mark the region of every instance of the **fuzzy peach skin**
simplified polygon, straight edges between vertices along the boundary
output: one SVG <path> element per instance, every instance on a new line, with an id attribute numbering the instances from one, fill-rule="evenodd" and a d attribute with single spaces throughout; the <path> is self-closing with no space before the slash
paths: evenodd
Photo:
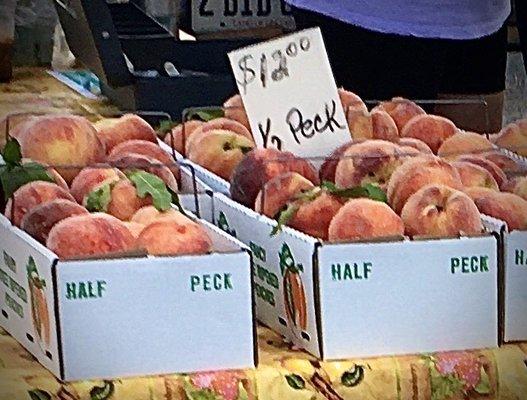
<path id="1" fill-rule="evenodd" d="M 462 154 L 475 154 L 479 155 L 484 152 L 492 150 L 494 147 L 492 143 L 483 135 L 471 132 L 459 132 L 444 141 L 438 150 L 437 155 L 444 158 L 453 159 Z"/>
<path id="2" fill-rule="evenodd" d="M 400 138 L 398 142 L 399 145 L 402 146 L 408 147 L 412 147 L 420 151 L 421 153 L 426 154 L 433 154 L 432 150 L 430 148 L 426 143 L 421 140 L 413 138 Z"/>
<path id="3" fill-rule="evenodd" d="M 508 226 L 509 230 L 523 230 L 527 229 L 527 200 L 522 199 L 521 197 L 513 193 L 499 192 L 490 189 L 478 187 L 472 187 L 465 190 L 466 194 L 471 197 L 482 214 L 488 215 L 506 222 Z"/>
<path id="4" fill-rule="evenodd" d="M 306 191 L 313 189 L 314 185 L 307 179 L 295 172 L 289 172 L 277 176 L 268 181 L 258 195 L 255 201 L 254 210 L 271 218 L 275 218 L 280 211 L 291 201 L 298 195 Z"/>
<path id="5" fill-rule="evenodd" d="M 403 161 L 401 158 L 397 157 L 398 146 L 392 142 L 377 140 L 369 140 L 350 147 L 343 155 L 336 168 L 335 175 L 335 184 L 343 188 L 352 187 L 370 183 L 375 184 L 383 188 L 386 186 L 393 172 Z"/>
<path id="6" fill-rule="evenodd" d="M 499 187 L 496 181 L 492 175 L 484 168 L 478 165 L 472 163 L 461 161 L 456 161 L 451 163 L 457 170 L 459 174 L 464 187 L 470 187 L 477 186 L 489 188 L 494 190 L 499 191 Z"/>
<path id="7" fill-rule="evenodd" d="M 185 145 L 191 136 L 196 130 L 199 127 L 205 123 L 203 121 L 195 120 L 189 120 L 174 127 L 171 131 L 167 133 L 163 141 L 172 148 L 181 154 L 185 154 Z"/>
<path id="8" fill-rule="evenodd" d="M 250 124 L 248 118 L 241 96 L 237 94 L 226 100 L 224 104 L 223 103 L 225 118 L 227 118 L 238 122 L 244 125 L 250 132 Z"/>
<path id="9" fill-rule="evenodd" d="M 20 136 L 25 130 L 27 126 L 31 122 L 35 115 L 27 114 L 22 114 L 14 115 L 9 115 L 5 117 L 0 120 L 0 149 L 3 149 L 6 143 L 8 135 L 9 133 L 9 137 L 15 139 L 20 140 Z"/>
<path id="10" fill-rule="evenodd" d="M 95 123 L 95 127 L 101 140 L 105 145 L 107 152 L 111 151 L 115 146 L 123 142 L 136 139 L 149 141 L 157 144 L 157 137 L 153 128 L 142 118 L 134 114 L 126 114 L 118 118 L 109 118 L 103 119 Z"/>
<path id="11" fill-rule="evenodd" d="M 507 125 L 500 131 L 494 142 L 497 146 L 508 149 L 522 156 L 527 157 L 527 119 L 521 119 Z"/>
<path id="12" fill-rule="evenodd" d="M 372 111 L 375 110 L 379 110 L 387 112 L 391 116 L 395 123 L 399 131 L 401 131 L 409 120 L 418 115 L 422 115 L 426 113 L 422 108 L 415 103 L 407 99 L 400 97 L 395 97 L 390 101 L 385 101 L 374 107 Z"/>
<path id="13" fill-rule="evenodd" d="M 123 172 L 137 170 L 142 170 L 157 176 L 165 183 L 168 188 L 175 192 L 178 192 L 178 184 L 176 178 L 170 169 L 166 166 L 161 164 L 158 160 L 144 155 L 133 153 L 126 153 L 128 154 L 117 155 L 109 160 L 109 164 L 119 169 Z"/>
<path id="14" fill-rule="evenodd" d="M 328 181 L 333 182 L 335 181 L 335 174 L 337 166 L 344 154 L 350 147 L 363 142 L 366 140 L 353 140 L 353 142 L 346 143 L 341 145 L 337 148 L 326 158 L 319 171 L 320 182 Z"/>
<path id="15" fill-rule="evenodd" d="M 227 118 L 217 118 L 203 124 L 195 129 L 190 137 L 187 138 L 185 145 L 185 154 L 188 153 L 194 142 L 200 138 L 208 132 L 213 132 L 217 130 L 221 130 L 233 132 L 237 134 L 245 137 L 254 143 L 254 140 L 252 134 L 245 126 L 238 122 Z"/>
<path id="16" fill-rule="evenodd" d="M 161 211 L 157 210 L 154 206 L 145 206 L 135 212 L 131 219 L 132 222 L 138 223 L 146 226 L 155 221 L 169 219 L 174 220 L 180 223 L 189 223 L 193 221 L 184 215 L 180 212 L 174 209 L 170 209 L 166 211 Z"/>
<path id="17" fill-rule="evenodd" d="M 344 203 L 341 199 L 328 193 L 320 188 L 320 193 L 314 200 L 297 200 L 293 203 L 299 207 L 293 218 L 289 221 L 287 225 L 304 233 L 323 240 L 327 240 L 329 227 L 332 219 L 340 209 Z"/>
<path id="18" fill-rule="evenodd" d="M 297 172 L 316 185 L 319 181 L 315 168 L 310 162 L 300 158 L 289 152 L 281 151 L 271 148 L 265 149 L 254 149 L 245 156 L 235 169 L 231 178 L 230 185 L 230 191 L 232 199 L 250 208 L 254 206 L 255 200 L 258 194 L 263 187 L 265 183 L 274 177 L 287 172 Z"/>
<path id="19" fill-rule="evenodd" d="M 142 140 L 128 140 L 130 141 L 122 142 L 113 148 L 108 155 L 108 160 L 111 161 L 122 156 L 130 154 L 137 154 L 149 157 L 164 165 L 170 169 L 175 177 L 179 179 L 180 174 L 178 165 L 171 155 L 166 152 L 157 144 Z"/>
<path id="20" fill-rule="evenodd" d="M 348 125 L 352 136 L 354 140 L 367 139 L 378 139 L 396 142 L 399 140 L 399 133 L 396 124 L 387 112 L 379 110 L 376 110 L 371 112 L 357 111 L 349 111 L 347 117 Z"/>
<path id="21" fill-rule="evenodd" d="M 6 203 L 5 215 L 15 226 L 19 227 L 25 214 L 31 210 L 34 207 L 42 203 L 58 199 L 66 199 L 72 201 L 76 201 L 68 191 L 54 183 L 42 181 L 33 181 L 22 186 L 16 190 Z"/>
<path id="22" fill-rule="evenodd" d="M 388 202 L 397 213 L 400 213 L 408 198 L 422 187 L 433 183 L 446 185 L 458 190 L 462 190 L 463 186 L 459 174 L 455 168 L 447 162 L 435 156 L 419 156 L 405 161 L 402 165 L 397 168 L 392 175 L 388 184 L 387 191 Z"/>
<path id="23" fill-rule="evenodd" d="M 55 183 L 60 186 L 67 190 L 69 190 L 68 184 L 66 182 L 58 172 L 44 163 L 40 162 L 36 162 L 32 160 L 27 158 L 24 158 L 21 160 L 22 164 L 26 164 L 26 169 L 28 163 L 35 163 L 45 168 L 48 173 Z"/>
<path id="24" fill-rule="evenodd" d="M 361 98 L 356 94 L 350 91 L 348 91 L 340 87 L 338 90 L 339 97 L 345 113 L 347 116 L 349 112 L 357 111 L 367 113 L 368 111 L 367 107 Z"/>
<path id="25" fill-rule="evenodd" d="M 456 161 L 468 162 L 482 167 L 488 171 L 493 177 L 500 188 L 507 183 L 507 177 L 503 171 L 494 163 L 480 156 L 474 155 L 464 155 L 457 158 Z"/>
<path id="26" fill-rule="evenodd" d="M 362 198 L 349 200 L 346 204 L 343 205 L 332 220 L 329 226 L 328 237 L 329 241 L 342 241 L 368 239 L 387 237 L 402 236 L 404 233 L 404 226 L 401 219 L 389 206 L 384 203 L 368 199 Z"/>
<path id="27" fill-rule="evenodd" d="M 145 225 L 136 222 L 130 221 L 123 221 L 123 223 L 127 228 L 133 236 L 136 240 L 137 239 L 142 231 L 145 227 Z"/>
<path id="28" fill-rule="evenodd" d="M 98 138 L 96 130 L 88 120 L 82 117 L 70 115 L 48 115 L 50 116 L 35 117 L 20 138 L 21 149 L 23 157 L 31 159 L 38 162 L 42 162 L 56 169 L 66 182 L 70 183 L 82 167 L 104 161 L 105 147 Z"/>
<path id="29" fill-rule="evenodd" d="M 80 171 L 71 184 L 71 193 L 77 202 L 84 205 L 87 197 L 91 192 L 103 185 L 109 183 L 114 183 L 124 178 L 124 174 L 116 168 L 105 168 L 102 164 L 100 168 L 88 167 Z"/>
<path id="30" fill-rule="evenodd" d="M 82 206 L 72 201 L 65 199 L 58 199 L 39 204 L 25 214 L 21 221 L 21 229 L 26 232 L 42 244 L 45 244 L 50 230 L 58 222 L 69 217 L 76 215 L 88 214 L 88 211 Z"/>
<path id="31" fill-rule="evenodd" d="M 132 182 L 127 179 L 123 179 L 116 183 L 111 190 L 111 199 L 106 212 L 111 215 L 121 220 L 126 221 L 130 220 L 135 213 L 141 208 L 152 204 L 152 200 L 149 195 L 144 198 L 140 198 L 137 194 L 136 189 Z"/>
<path id="32" fill-rule="evenodd" d="M 477 234 L 483 232 L 483 227 L 480 213 L 471 198 L 462 192 L 444 185 L 432 184 L 423 187 L 411 196 L 402 209 L 401 217 L 405 226 L 406 235 L 415 236 L 442 237 Z"/>
<path id="33" fill-rule="evenodd" d="M 152 223 L 144 228 L 137 239 L 137 247 L 144 249 L 151 255 L 173 255 L 196 254 L 204 254 L 212 250 L 212 241 L 208 234 L 202 226 L 194 222 L 181 224 L 177 221 L 168 219 L 169 220 L 159 220 Z"/>
<path id="34" fill-rule="evenodd" d="M 65 219 L 54 225 L 49 234 L 46 245 L 49 249 L 57 254 L 62 259 L 80 258 L 99 255 L 102 256 L 111 253 L 132 251 L 135 247 L 135 238 L 124 224 L 116 218 L 103 213 L 95 213 L 93 214 L 73 216 Z"/>
<path id="35" fill-rule="evenodd" d="M 516 177 L 512 179 L 510 179 L 503 189 L 503 190 L 508 192 L 513 193 L 521 197 L 525 200 L 527 200 L 527 176 L 522 176 L 524 177 Z"/>
<path id="36" fill-rule="evenodd" d="M 190 147 L 187 155 L 189 159 L 221 177 L 224 179 L 229 180 L 232 173 L 247 152 L 254 148 L 254 143 L 246 137 L 227 130 L 212 130 L 214 131 L 204 132 L 194 141 Z M 199 135 L 195 133 L 194 137 Z"/>
<path id="37" fill-rule="evenodd" d="M 424 114 L 426 115 L 418 115 L 409 120 L 401 131 L 400 134 L 401 137 L 410 137 L 418 139 L 426 143 L 435 154 L 446 139 L 458 133 L 458 129 L 453 122 L 446 118 L 434 115 Z"/>
<path id="38" fill-rule="evenodd" d="M 518 162 L 508 155 L 503 153 L 498 150 L 494 150 L 486 152 L 479 155 L 487 160 L 492 162 L 498 166 L 506 175 L 510 174 L 514 174 L 522 171 L 522 168 Z"/>

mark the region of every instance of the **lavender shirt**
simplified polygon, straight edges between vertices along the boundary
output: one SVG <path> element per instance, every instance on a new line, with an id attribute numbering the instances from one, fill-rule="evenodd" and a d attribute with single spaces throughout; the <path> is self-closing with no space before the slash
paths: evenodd
<path id="1" fill-rule="evenodd" d="M 510 0 L 342 0 L 286 0 L 291 5 L 319 13 L 348 23 L 379 32 L 430 38 L 459 39 L 472 39 L 488 35 L 495 32 L 501 27 L 511 11 Z"/>

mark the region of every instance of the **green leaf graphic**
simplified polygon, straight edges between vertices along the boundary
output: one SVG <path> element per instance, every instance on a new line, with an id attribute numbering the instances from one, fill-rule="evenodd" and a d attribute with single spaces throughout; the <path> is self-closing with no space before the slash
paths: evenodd
<path id="1" fill-rule="evenodd" d="M 360 365 L 355 365 L 354 367 L 347 371 L 342 374 L 341 379 L 341 383 L 345 386 L 349 387 L 353 387 L 357 385 L 363 380 L 364 376 L 364 367 Z"/>
<path id="2" fill-rule="evenodd" d="M 106 400 L 110 399 L 113 395 L 115 390 L 114 384 L 112 381 L 108 381 L 104 380 L 104 386 L 97 386 L 93 387 L 90 391 L 90 396 L 91 400 Z"/>
<path id="3" fill-rule="evenodd" d="M 85 201 L 87 210 L 91 212 L 106 212 L 111 201 L 111 187 L 110 182 L 89 193 Z"/>
<path id="4" fill-rule="evenodd" d="M 36 390 L 32 390 L 28 391 L 29 397 L 30 395 L 31 400 L 51 400 L 52 398 L 50 394 L 45 391 L 38 389 L 34 389 Z"/>
<path id="5" fill-rule="evenodd" d="M 144 171 L 136 170 L 138 171 L 128 172 L 127 176 L 134 184 L 139 197 L 144 198 L 149 194 L 152 198 L 154 207 L 160 211 L 165 211 L 171 208 L 171 202 L 172 198 L 171 194 L 168 190 L 164 181 L 157 176 Z"/>
<path id="6" fill-rule="evenodd" d="M 287 380 L 288 385 L 294 389 L 299 390 L 305 389 L 305 383 L 304 379 L 300 376 L 296 374 L 285 375 L 286 382 Z"/>

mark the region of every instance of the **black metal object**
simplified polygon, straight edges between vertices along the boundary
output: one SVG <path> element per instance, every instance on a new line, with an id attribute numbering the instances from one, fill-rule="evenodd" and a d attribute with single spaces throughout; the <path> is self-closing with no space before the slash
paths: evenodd
<path id="1" fill-rule="evenodd" d="M 179 120 L 184 109 L 206 105 L 221 105 L 224 100 L 236 92 L 236 86 L 226 53 L 254 42 L 249 40 L 180 41 L 133 3 L 108 4 L 103 0 L 54 0 L 65 35 L 71 50 L 80 61 L 97 75 L 101 81 L 103 93 L 122 109 L 152 111 L 164 111 L 170 114 L 174 120 Z M 171 77 L 164 66 L 170 62 L 180 74 Z M 127 65 L 126 57 L 133 66 L 133 70 Z"/>

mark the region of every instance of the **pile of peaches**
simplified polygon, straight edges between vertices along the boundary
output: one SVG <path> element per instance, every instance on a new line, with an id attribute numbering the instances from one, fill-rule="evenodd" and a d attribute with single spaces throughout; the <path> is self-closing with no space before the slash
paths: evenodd
<path id="1" fill-rule="evenodd" d="M 129 114 L 118 118 L 105 119 L 93 124 L 83 117 L 71 115 L 32 116 L 15 119 L 10 131 L 11 140 L 5 146 L 3 155 L 7 164 L 2 172 L 3 189 L 8 199 L 4 213 L 11 222 L 45 245 L 62 259 L 87 258 L 111 254 L 147 254 L 158 255 L 201 254 L 211 251 L 212 242 L 205 229 L 197 222 L 171 206 L 178 190 L 179 169 L 172 157 L 159 147 L 156 134 L 152 127 L 139 116 Z M 36 173 L 39 167 L 44 173 Z"/>
<path id="2" fill-rule="evenodd" d="M 481 234 L 483 230 L 481 213 L 506 221 L 510 229 L 527 229 L 527 187 L 526 166 L 517 158 L 498 150 L 496 146 L 506 148 L 520 155 L 527 155 L 527 119 L 506 126 L 500 133 L 488 136 L 462 131 L 449 119 L 427 113 L 415 103 L 399 97 L 379 104 L 370 111 L 360 97 L 340 88 L 339 95 L 347 116 L 352 141 L 336 149 L 318 170 L 308 161 L 290 153 L 273 149 L 255 149 L 247 117 L 239 94 L 225 102 L 225 117 L 207 121 L 188 121 L 174 128 L 164 141 L 191 160 L 230 181 L 231 197 L 236 201 L 278 221 L 280 226 L 287 225 L 312 236 L 331 241 L 360 240 L 384 237 L 450 237 Z"/>

